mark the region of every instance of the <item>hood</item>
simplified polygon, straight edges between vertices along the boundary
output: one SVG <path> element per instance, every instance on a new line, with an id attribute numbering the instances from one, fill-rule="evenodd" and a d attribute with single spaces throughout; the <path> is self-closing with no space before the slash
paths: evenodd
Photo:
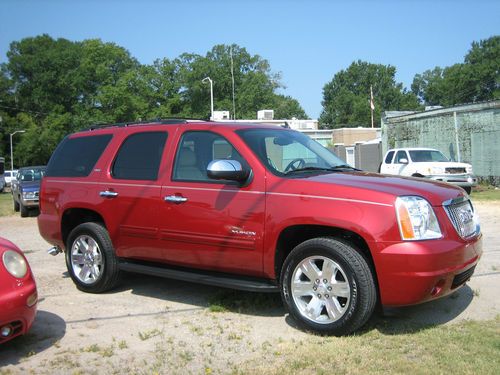
<path id="1" fill-rule="evenodd" d="M 420 178 L 392 176 L 366 172 L 339 172 L 287 180 L 287 190 L 293 189 L 295 193 L 306 194 L 310 194 L 368 201 L 393 205 L 397 196 L 419 196 L 424 198 L 434 206 L 441 206 L 445 201 L 466 195 L 461 188 L 446 183 L 427 180 Z M 304 193 L 304 184 L 311 185 Z M 300 187 L 300 192 L 295 190 Z"/>
<path id="2" fill-rule="evenodd" d="M 39 180 L 37 181 L 21 182 L 20 185 L 20 189 L 21 187 L 22 191 L 39 191 L 41 181 Z"/>

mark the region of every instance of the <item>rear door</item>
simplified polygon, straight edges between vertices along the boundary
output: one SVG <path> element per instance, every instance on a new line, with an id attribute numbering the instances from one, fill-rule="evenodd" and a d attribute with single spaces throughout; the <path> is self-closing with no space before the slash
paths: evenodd
<path id="1" fill-rule="evenodd" d="M 262 253 L 264 233 L 265 209 L 265 174 L 261 165 L 251 163 L 240 150 L 244 145 L 234 133 L 200 125 L 192 125 L 189 129 L 179 128 L 179 138 L 173 167 L 168 179 L 162 189 L 161 218 L 160 236 L 163 243 L 165 261 L 184 266 L 259 276 L 262 276 Z M 233 159 L 252 169 L 254 173 L 250 183 L 240 187 L 237 183 L 212 180 L 207 177 L 206 170 L 208 163 L 215 159 Z"/>
<path id="2" fill-rule="evenodd" d="M 160 207 L 162 203 L 160 182 L 168 163 L 164 156 L 168 151 L 171 135 L 175 128 L 171 126 L 139 126 L 128 128 L 123 136 L 115 154 L 109 161 L 103 178 L 100 185 L 100 210 L 103 214 L 118 256 L 148 260 L 157 260 L 162 258 L 158 240 Z"/>

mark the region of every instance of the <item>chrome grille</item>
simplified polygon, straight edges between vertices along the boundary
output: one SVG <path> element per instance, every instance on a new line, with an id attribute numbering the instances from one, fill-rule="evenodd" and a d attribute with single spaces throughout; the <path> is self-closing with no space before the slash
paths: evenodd
<path id="1" fill-rule="evenodd" d="M 448 167 L 450 168 L 445 168 L 445 172 L 449 174 L 462 174 L 466 173 L 466 169 L 462 167 Z"/>
<path id="2" fill-rule="evenodd" d="M 474 211 L 470 200 L 465 198 L 460 198 L 462 199 L 452 201 L 444 204 L 444 207 L 453 225 L 460 237 L 465 239 L 476 235 L 479 231 L 476 219 L 475 221 Z"/>

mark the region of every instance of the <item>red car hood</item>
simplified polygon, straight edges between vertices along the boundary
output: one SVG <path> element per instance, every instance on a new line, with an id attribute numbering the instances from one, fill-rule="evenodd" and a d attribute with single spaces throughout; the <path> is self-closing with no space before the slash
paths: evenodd
<path id="1" fill-rule="evenodd" d="M 427 180 L 419 178 L 390 176 L 366 172 L 338 172 L 336 173 L 322 174 L 309 177 L 293 179 L 288 180 L 286 186 L 286 190 L 291 190 L 295 193 L 336 197 L 369 201 L 388 204 L 394 204 L 395 197 L 409 195 L 420 196 L 426 199 L 434 206 L 441 206 L 445 201 L 466 195 L 464 191 L 458 187 L 445 183 Z M 310 187 L 305 191 L 306 186 Z M 299 188 L 300 192 L 296 190 Z"/>
<path id="2" fill-rule="evenodd" d="M 0 238 L 0 250 L 7 249 L 14 250 L 19 252 L 22 253 L 15 244 L 12 243 L 12 242 L 1 237 Z"/>

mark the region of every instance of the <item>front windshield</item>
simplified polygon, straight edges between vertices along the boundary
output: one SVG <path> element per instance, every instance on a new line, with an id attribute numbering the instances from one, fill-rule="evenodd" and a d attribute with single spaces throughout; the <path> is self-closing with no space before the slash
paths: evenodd
<path id="1" fill-rule="evenodd" d="M 45 173 L 45 169 L 39 168 L 34 168 L 30 169 L 24 169 L 20 171 L 19 170 L 18 180 L 26 182 L 34 181 L 38 181 L 41 180 Z"/>
<path id="2" fill-rule="evenodd" d="M 446 162 L 450 161 L 439 151 L 435 150 L 410 150 L 409 153 L 412 161 L 415 162 Z"/>
<path id="3" fill-rule="evenodd" d="M 281 176 L 293 174 L 300 171 L 304 172 L 308 171 L 327 172 L 339 167 L 345 167 L 349 168 L 344 161 L 339 158 L 320 144 L 303 134 L 293 130 L 277 129 L 261 129 L 246 129 L 237 131 L 246 144 L 250 147 L 263 163 L 272 173 Z"/>

